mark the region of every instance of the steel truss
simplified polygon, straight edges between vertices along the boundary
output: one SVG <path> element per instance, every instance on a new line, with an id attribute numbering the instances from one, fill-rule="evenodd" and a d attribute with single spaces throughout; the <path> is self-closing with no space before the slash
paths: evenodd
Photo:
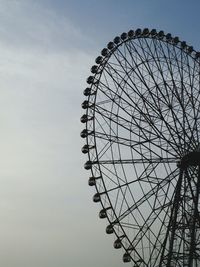
<path id="1" fill-rule="evenodd" d="M 136 29 L 117 37 L 104 48 L 91 70 L 93 75 L 87 78 L 88 86 L 83 93 L 87 98 L 81 106 L 87 111 L 81 118 L 81 122 L 85 124 L 85 128 L 80 135 L 87 140 L 81 152 L 88 154 L 88 160 L 84 167 L 92 172 L 88 184 L 95 186 L 96 190 L 93 200 L 101 203 L 102 209 L 99 216 L 108 220 L 108 226 L 105 231 L 109 234 L 114 233 L 116 237 L 114 248 L 124 248 L 123 262 L 131 262 L 136 267 L 178 267 L 200 267 L 200 218 L 199 214 L 200 162 L 200 63 L 200 53 L 170 34 L 166 34 L 162 31 Z"/>

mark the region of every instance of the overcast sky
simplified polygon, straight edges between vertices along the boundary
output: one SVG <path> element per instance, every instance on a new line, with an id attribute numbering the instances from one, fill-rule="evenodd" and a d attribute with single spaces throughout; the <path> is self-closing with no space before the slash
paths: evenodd
<path id="1" fill-rule="evenodd" d="M 82 92 L 86 85 L 85 81 L 96 57 L 104 46 L 117 35 L 132 28 L 145 27 L 161 29 L 178 36 L 192 45 L 196 50 L 200 50 L 200 38 L 199 34 L 200 18 L 199 14 L 200 6 L 199 0 L 151 0 L 120 0 L 0 0 L 0 184 L 0 267 L 122 267 L 122 251 L 113 250 L 113 243 L 114 237 L 107 236 L 105 232 L 106 222 L 98 219 L 99 205 L 92 203 L 93 188 L 89 188 L 87 184 L 88 173 L 82 167 L 86 159 L 80 152 L 84 140 L 80 140 L 79 133 L 83 126 L 80 123 L 81 110 L 80 105 L 84 98 Z"/>

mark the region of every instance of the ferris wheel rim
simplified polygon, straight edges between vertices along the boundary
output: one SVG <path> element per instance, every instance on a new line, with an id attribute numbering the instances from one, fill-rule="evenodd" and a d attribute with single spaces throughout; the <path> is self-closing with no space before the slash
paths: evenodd
<path id="1" fill-rule="evenodd" d="M 179 49 L 186 49 L 184 50 L 191 58 L 199 63 L 200 57 L 199 52 L 194 51 L 192 47 L 185 44 L 185 42 L 180 42 L 178 37 L 170 37 L 169 34 L 164 34 L 162 30 L 158 33 L 150 35 L 150 30 L 148 34 L 146 29 L 145 29 L 139 33 L 140 31 L 136 29 L 137 35 L 129 36 L 134 33 L 128 34 L 123 33 L 120 40 L 115 38 L 116 46 L 114 46 L 114 42 L 108 43 L 108 48 L 102 50 L 102 56 L 101 60 L 99 56 L 97 61 L 101 63 L 95 68 L 93 67 L 94 76 L 90 76 L 88 79 L 88 83 L 91 84 L 90 90 L 95 83 L 99 84 L 95 79 L 97 75 L 100 70 L 102 71 L 112 55 L 117 48 L 123 44 L 131 39 L 136 38 L 154 38 L 163 41 L 172 45 Z M 92 162 L 92 158 L 88 149 L 88 156 L 89 160 L 85 166 L 90 169 L 93 177 L 96 177 L 94 172 L 93 167 L 96 163 L 100 174 L 99 177 L 102 181 L 105 190 L 104 194 L 105 194 L 112 210 L 116 218 L 116 220 L 120 227 L 124 235 L 128 239 L 125 232 L 123 227 L 117 219 L 119 217 L 115 214 L 115 210 L 110 199 L 109 195 L 106 190 L 106 186 L 105 186 L 103 177 L 101 169 L 102 164 L 106 164 L 98 160 L 98 153 L 96 145 L 95 130 L 95 121 L 92 117 L 88 119 L 89 113 L 89 106 L 90 94 L 88 97 L 88 106 L 86 110 L 86 114 L 88 121 L 86 121 L 86 129 L 87 133 L 93 131 L 94 139 L 94 148 L 96 155 L 96 162 Z M 167 160 L 171 160 L 173 161 L 168 163 L 173 163 L 177 164 L 181 158 L 177 157 L 172 159 L 165 158 L 165 159 L 160 159 L 160 164 L 164 160 L 166 160 L 165 164 L 168 164 Z M 121 237 L 114 229 L 110 228 L 110 231 L 115 233 L 117 239 L 120 239 Z M 104 205 L 101 199 L 100 195 L 98 195 L 99 200 L 104 210 L 108 209 Z M 92 129 L 88 126 L 90 119 L 92 122 L 93 128 Z M 86 139 L 88 147 L 91 145 L 87 135 Z M 110 227 L 112 227 L 113 223 L 107 216 Z M 129 255 L 129 250 L 121 244 L 124 248 L 125 252 Z M 96 185 L 95 185 L 97 193 L 103 195 L 103 193 L 99 191 Z M 110 162 L 110 164 L 116 164 L 116 162 Z M 132 257 L 132 261 L 136 263 L 133 258 Z M 95 112 L 94 110 L 93 116 L 95 116 Z M 95 96 L 95 102 L 96 100 L 96 94 Z M 131 162 L 134 163 L 139 163 L 137 162 Z M 99 80 L 102 77 L 100 76 Z M 97 93 L 93 92 L 95 94 Z M 128 163 L 128 158 L 127 161 Z M 131 240 L 130 243 L 131 245 Z"/>

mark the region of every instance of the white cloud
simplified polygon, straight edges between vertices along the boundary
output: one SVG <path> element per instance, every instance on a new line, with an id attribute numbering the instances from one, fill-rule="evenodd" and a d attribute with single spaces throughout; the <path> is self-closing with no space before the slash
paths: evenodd
<path id="1" fill-rule="evenodd" d="M 72 22 L 66 17 L 62 16 L 46 6 L 42 6 L 42 1 L 22 0 L 1 0 L 0 5 L 0 31 L 1 41 L 8 45 L 17 47 L 20 51 L 24 51 L 25 47 L 27 49 L 43 50 L 45 52 L 63 50 L 75 50 L 78 48 L 83 48 L 84 43 L 93 43 L 81 30 L 74 26 Z"/>
<path id="2" fill-rule="evenodd" d="M 74 246 L 71 250 L 68 238 L 73 238 L 72 232 L 79 226 L 71 224 L 73 220 L 79 221 L 79 212 L 72 213 L 74 209 L 84 202 L 80 196 L 84 196 L 81 186 L 86 185 L 86 181 L 82 180 L 82 167 L 80 157 L 80 148 L 79 135 L 80 127 L 79 122 L 80 110 L 79 106 L 82 98 L 82 91 L 85 80 L 92 56 L 75 44 L 86 41 L 85 37 L 65 18 L 59 18 L 53 11 L 41 9 L 40 5 L 34 5 L 34 1 L 0 1 L 0 8 L 0 121 L 1 125 L 0 152 L 0 237 L 0 265 L 5 267 L 46 266 L 65 266 L 69 261 L 73 261 L 70 257 L 76 251 Z M 72 221 L 69 216 L 75 216 Z"/>
<path id="3" fill-rule="evenodd" d="M 80 152 L 81 141 L 78 136 L 82 126 L 79 121 L 81 111 L 80 106 L 83 99 L 82 93 L 86 78 L 95 56 L 93 52 L 89 53 L 85 44 L 92 46 L 92 41 L 79 30 L 66 18 L 58 16 L 53 10 L 45 9 L 38 2 L 26 0 L 14 1 L 0 0 L 0 123 L 1 127 L 0 152 L 0 265 L 6 267 L 38 267 L 69 266 L 73 267 L 86 266 L 93 266 L 95 261 L 102 255 L 93 247 L 99 236 L 99 248 L 104 238 L 107 244 L 104 248 L 109 259 L 109 246 L 112 252 L 111 242 L 105 239 L 105 225 L 100 222 L 95 226 L 97 219 L 91 215 L 98 214 L 91 200 L 92 190 L 87 187 L 86 174 L 83 169 L 83 158 Z M 93 234 L 89 237 L 91 230 Z"/>

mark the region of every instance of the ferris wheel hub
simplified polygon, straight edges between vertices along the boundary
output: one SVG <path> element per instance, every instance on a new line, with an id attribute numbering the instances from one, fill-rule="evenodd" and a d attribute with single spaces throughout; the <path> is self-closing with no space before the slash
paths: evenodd
<path id="1" fill-rule="evenodd" d="M 190 166 L 200 166 L 200 151 L 194 151 L 189 153 L 184 156 L 183 157 L 179 163 L 178 166 L 179 167 L 182 169 L 185 169 Z"/>

